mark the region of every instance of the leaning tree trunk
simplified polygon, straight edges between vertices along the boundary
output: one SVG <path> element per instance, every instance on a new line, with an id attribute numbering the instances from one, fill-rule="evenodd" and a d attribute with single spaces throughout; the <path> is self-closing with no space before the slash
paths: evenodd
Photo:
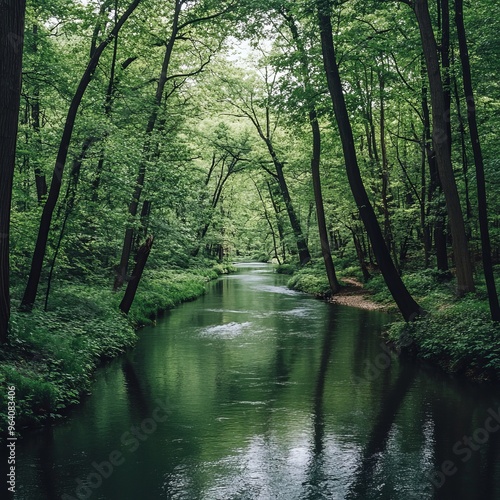
<path id="1" fill-rule="evenodd" d="M 123 243 L 120 260 L 117 271 L 113 287 L 114 291 L 120 289 L 125 281 L 128 268 L 134 235 L 132 223 L 137 214 L 138 207 L 144 184 L 146 175 L 146 164 L 151 161 L 154 155 L 151 151 L 152 134 L 156 126 L 161 103 L 163 98 L 168 76 L 168 71 L 175 42 L 178 34 L 179 24 L 179 18 L 182 6 L 182 2 L 176 1 L 171 34 L 165 49 L 165 53 L 162 64 L 161 72 L 159 76 L 155 94 L 154 106 L 149 116 L 146 128 L 146 136 L 143 154 L 136 178 L 134 191 L 128 208 L 130 219 L 130 225 L 126 228 Z"/>
<path id="2" fill-rule="evenodd" d="M 123 25 L 139 4 L 141 0 L 134 0 L 121 17 L 110 34 L 95 50 L 81 79 L 75 94 L 71 102 L 68 112 L 57 156 L 47 200 L 43 210 L 29 276 L 28 281 L 21 304 L 22 309 L 31 310 L 35 301 L 38 289 L 53 214 L 59 195 L 62 183 L 62 178 L 78 109 L 84 94 L 91 80 L 103 51 L 116 36 Z"/>
<path id="3" fill-rule="evenodd" d="M 14 170 L 20 99 L 25 7 L 25 0 L 5 0 L 0 3 L 0 342 L 4 343 L 7 339 L 10 311 L 10 278 L 9 249 L 10 215 Z"/>
<path id="4" fill-rule="evenodd" d="M 311 170 L 319 236 L 321 249 L 327 276 L 332 294 L 337 293 L 341 288 L 337 278 L 335 268 L 333 262 L 328 236 L 321 185 L 320 165 L 321 147 L 321 133 L 318 121 L 317 113 L 314 101 L 312 97 L 313 91 L 309 76 L 310 75 L 309 66 L 305 49 L 299 34 L 298 29 L 293 16 L 286 12 L 282 12 L 289 25 L 292 36 L 295 42 L 298 54 L 301 61 L 303 85 L 309 110 L 309 120 L 313 138 L 311 164 Z"/>
<path id="5" fill-rule="evenodd" d="M 482 249 L 482 256 L 485 279 L 487 286 L 490 310 L 493 321 L 500 321 L 500 308 L 495 283 L 491 255 L 491 248 L 488 224 L 488 216 L 486 190 L 484 167 L 479 135 L 476 118 L 476 110 L 473 91 L 469 56 L 463 17 L 463 0 L 455 0 L 455 19 L 457 28 L 461 60 L 462 64 L 464 90 L 467 102 L 468 120 L 471 140 L 476 170 L 476 175 L 478 198 L 479 222 L 480 226 Z"/>
<path id="6" fill-rule="evenodd" d="M 119 306 L 120 310 L 127 315 L 134 300 L 139 283 L 153 244 L 154 236 L 149 236 L 144 244 L 139 249 L 137 255 L 137 261 L 126 289 L 125 294 Z"/>
<path id="7" fill-rule="evenodd" d="M 436 253 L 437 267 L 439 271 L 448 271 L 448 261 L 446 239 L 444 232 L 446 219 L 445 208 L 439 199 L 442 189 L 437 168 L 435 153 L 432 144 L 431 134 L 430 115 L 427 96 L 427 88 L 424 83 L 424 73 L 426 70 L 424 62 L 422 60 L 422 106 L 424 133 L 424 146 L 429 168 L 430 178 L 428 193 L 428 214 L 429 216 L 432 201 L 437 193 L 438 197 L 435 203 L 435 215 L 436 221 L 434 225 L 434 245 Z M 428 226 L 428 237 L 430 241 L 431 228 Z"/>
<path id="8" fill-rule="evenodd" d="M 309 113 L 309 118 L 313 134 L 313 152 L 311 160 L 311 167 L 314 193 L 317 217 L 318 228 L 322 253 L 325 265 L 326 272 L 332 294 L 337 293 L 341 288 L 337 278 L 332 258 L 328 237 L 321 186 L 320 169 L 321 136 L 316 111 L 313 107 Z"/>
<path id="9" fill-rule="evenodd" d="M 395 267 L 386 244 L 378 221 L 366 191 L 361 177 L 354 144 L 354 139 L 340 79 L 333 40 L 329 4 L 328 0 L 317 0 L 323 59 L 329 91 L 332 99 L 336 120 L 339 128 L 349 183 L 367 232 L 372 244 L 373 250 L 386 283 L 405 320 L 409 322 L 421 314 L 422 310 L 409 293 Z"/>
<path id="10" fill-rule="evenodd" d="M 452 243 L 455 260 L 457 281 L 457 293 L 460 296 L 475 290 L 473 272 L 458 191 L 453 171 L 450 150 L 451 137 L 449 136 L 444 92 L 437 52 L 437 46 L 429 13 L 427 0 L 414 0 L 414 9 L 419 27 L 429 81 L 432 107 L 433 129 L 433 141 L 439 175 L 445 197 L 452 238 Z"/>

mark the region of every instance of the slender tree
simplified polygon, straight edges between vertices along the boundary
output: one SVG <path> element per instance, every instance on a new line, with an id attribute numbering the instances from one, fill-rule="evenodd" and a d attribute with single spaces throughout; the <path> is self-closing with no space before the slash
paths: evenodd
<path id="1" fill-rule="evenodd" d="M 305 48 L 300 36 L 296 22 L 292 14 L 283 9 L 282 14 L 287 22 L 290 29 L 295 46 L 301 65 L 301 74 L 308 110 L 308 116 L 313 139 L 312 144 L 311 169 L 319 235 L 321 249 L 331 293 L 334 294 L 340 290 L 340 285 L 337 278 L 330 247 L 326 222 L 321 184 L 320 166 L 321 152 L 321 134 L 316 107 L 313 96 L 313 90 L 309 75 L 310 75 L 309 63 Z"/>
<path id="2" fill-rule="evenodd" d="M 319 28 L 320 30 L 323 59 L 328 85 L 339 130 L 343 149 L 349 183 L 356 203 L 363 221 L 384 279 L 406 322 L 412 320 L 422 313 L 422 310 L 408 291 L 395 267 L 386 244 L 377 218 L 368 196 L 361 177 L 354 143 L 354 139 L 344 96 L 338 67 L 333 39 L 329 0 L 317 0 Z"/>
<path id="3" fill-rule="evenodd" d="M 67 115 L 62 137 L 60 143 L 47 200 L 44 206 L 33 256 L 28 281 L 21 304 L 22 309 L 31 310 L 35 301 L 40 280 L 52 218 L 59 196 L 62 183 L 62 179 L 77 113 L 84 94 L 92 78 L 101 56 L 106 47 L 111 43 L 118 34 L 121 28 L 142 0 L 134 0 L 120 18 L 110 33 L 93 52 L 87 67 L 82 76 L 69 108 Z"/>
<path id="4" fill-rule="evenodd" d="M 9 251 L 10 216 L 13 180 L 15 167 L 15 158 L 20 100 L 25 8 L 25 0 L 1 0 L 0 5 L 0 342 L 5 342 L 7 338 L 10 313 L 10 274 Z"/>
<path id="5" fill-rule="evenodd" d="M 463 12 L 463 0 L 455 0 L 455 21 L 457 29 L 462 67 L 464 91 L 467 103 L 468 119 L 470 135 L 475 164 L 478 199 L 479 221 L 481 236 L 483 268 L 487 286 L 490 310 L 493 321 L 500 321 L 500 309 L 493 271 L 491 252 L 491 247 L 488 223 L 488 216 L 486 188 L 483 157 L 476 117 L 476 111 L 472 81 L 468 47 L 465 28 Z"/>
<path id="6" fill-rule="evenodd" d="M 447 103 L 442 81 L 437 50 L 437 45 L 429 12 L 428 0 L 416 0 L 412 1 L 403 1 L 412 6 L 415 13 L 419 28 L 424 55 L 426 62 L 432 108 L 433 134 L 433 142 L 439 175 L 446 201 L 447 211 L 451 230 L 453 251 L 455 260 L 457 283 L 457 294 L 460 296 L 475 290 L 473 275 L 473 271 L 465 229 L 465 225 L 452 164 L 449 129 L 449 113 L 447 113 Z"/>

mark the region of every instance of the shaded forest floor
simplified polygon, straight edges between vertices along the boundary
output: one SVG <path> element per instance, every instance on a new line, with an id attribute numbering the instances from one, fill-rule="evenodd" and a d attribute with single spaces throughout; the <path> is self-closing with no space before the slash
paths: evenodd
<path id="1" fill-rule="evenodd" d="M 349 306 L 367 310 L 386 310 L 388 309 L 386 305 L 376 302 L 371 299 L 371 294 L 358 279 L 351 277 L 345 277 L 341 279 L 342 289 L 337 293 L 328 299 L 331 303 Z"/>

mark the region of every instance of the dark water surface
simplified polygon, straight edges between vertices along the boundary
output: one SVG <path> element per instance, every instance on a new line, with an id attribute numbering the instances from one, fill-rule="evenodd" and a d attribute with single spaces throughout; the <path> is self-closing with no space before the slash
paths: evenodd
<path id="1" fill-rule="evenodd" d="M 238 273 L 212 283 L 206 296 L 171 311 L 154 327 L 141 330 L 137 348 L 99 371 L 92 395 L 65 420 L 50 429 L 35 432 L 18 441 L 17 499 L 106 499 L 110 500 L 199 499 L 454 499 L 500 499 L 500 423 L 500 399 L 497 387 L 468 384 L 408 361 L 400 362 L 385 350 L 378 335 L 389 318 L 385 314 L 326 304 L 285 288 L 286 278 L 275 274 L 268 265 L 241 265 Z"/>

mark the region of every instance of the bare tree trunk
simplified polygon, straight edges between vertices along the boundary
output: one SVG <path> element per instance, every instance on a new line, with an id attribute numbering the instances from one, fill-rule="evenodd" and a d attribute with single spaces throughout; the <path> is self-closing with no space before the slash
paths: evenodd
<path id="1" fill-rule="evenodd" d="M 153 236 L 149 236 L 144 244 L 139 249 L 137 255 L 137 261 L 126 289 L 125 294 L 119 306 L 120 310 L 127 315 L 134 300 L 137 290 L 140 281 L 148 258 L 152 247 L 154 238 Z"/>
<path id="2" fill-rule="evenodd" d="M 391 258 L 390 253 L 385 243 L 381 229 L 363 183 L 358 165 L 353 136 L 342 88 L 342 84 L 337 64 L 333 38 L 329 4 L 328 0 L 317 0 L 323 58 L 329 90 L 332 100 L 335 115 L 341 138 L 349 183 L 377 259 L 378 263 L 388 287 L 405 320 L 409 321 L 414 319 L 421 314 L 422 310 L 409 293 L 397 271 Z"/>
<path id="3" fill-rule="evenodd" d="M 0 342 L 4 343 L 7 339 L 10 314 L 10 274 L 9 251 L 10 216 L 17 136 L 19 115 L 21 84 L 25 7 L 25 0 L 5 0 L 0 3 L 0 148 Z"/>
<path id="4" fill-rule="evenodd" d="M 425 83 L 426 77 L 426 72 L 425 61 L 422 61 L 422 107 L 424 131 L 424 146 L 429 168 L 430 180 L 428 190 L 428 210 L 427 215 L 430 215 L 431 204 L 437 192 L 438 198 L 435 203 L 435 215 L 436 221 L 433 228 L 434 238 L 434 246 L 436 254 L 437 266 L 438 270 L 443 271 L 448 271 L 448 261 L 446 239 L 444 232 L 446 215 L 445 208 L 439 200 L 442 189 L 437 168 L 435 153 L 432 145 L 430 115 L 427 94 L 428 90 Z M 430 241 L 432 232 L 431 227 L 428 225 L 428 236 Z"/>
<path id="5" fill-rule="evenodd" d="M 47 194 L 47 185 L 46 178 L 40 167 L 40 162 L 38 157 L 41 152 L 40 126 L 40 91 L 39 84 L 36 82 L 33 92 L 33 98 L 31 106 L 31 110 L 32 124 L 35 140 L 37 150 L 37 154 L 34 160 L 34 164 L 35 182 L 38 202 L 41 203 Z M 35 55 L 38 50 L 38 24 L 33 24 L 33 39 L 32 50 Z"/>
<path id="6" fill-rule="evenodd" d="M 289 25 L 302 65 L 302 74 L 303 84 L 309 110 L 309 120 L 313 138 L 311 164 L 311 169 L 319 235 L 322 254 L 324 261 L 327 276 L 332 294 L 337 293 L 341 288 L 337 278 L 332 258 L 330 245 L 328 238 L 321 184 L 320 166 L 321 146 L 321 133 L 317 116 L 316 107 L 312 97 L 313 91 L 309 77 L 309 66 L 306 53 L 294 19 L 289 13 L 282 12 Z"/>
<path id="7" fill-rule="evenodd" d="M 414 0 L 414 9 L 419 26 L 429 81 L 432 106 L 433 128 L 433 141 L 439 175 L 446 201 L 448 215 L 451 231 L 457 278 L 457 294 L 461 296 L 475 290 L 473 272 L 458 191 L 453 171 L 450 150 L 450 144 L 451 138 L 448 134 L 449 118 L 446 112 L 446 103 L 437 54 L 437 46 L 429 13 L 427 0 Z"/>
<path id="8" fill-rule="evenodd" d="M 489 233 L 486 188 L 484 168 L 482 152 L 476 118 L 476 112 L 467 42 L 464 22 L 463 17 L 463 0 L 455 0 L 455 19 L 457 28 L 462 66 L 463 76 L 464 91 L 467 102 L 468 118 L 470 134 L 476 169 L 476 174 L 478 197 L 479 220 L 481 235 L 483 268 L 487 286 L 490 310 L 493 321 L 500 321 L 500 308 L 495 284 L 491 254 L 491 246 Z"/>

